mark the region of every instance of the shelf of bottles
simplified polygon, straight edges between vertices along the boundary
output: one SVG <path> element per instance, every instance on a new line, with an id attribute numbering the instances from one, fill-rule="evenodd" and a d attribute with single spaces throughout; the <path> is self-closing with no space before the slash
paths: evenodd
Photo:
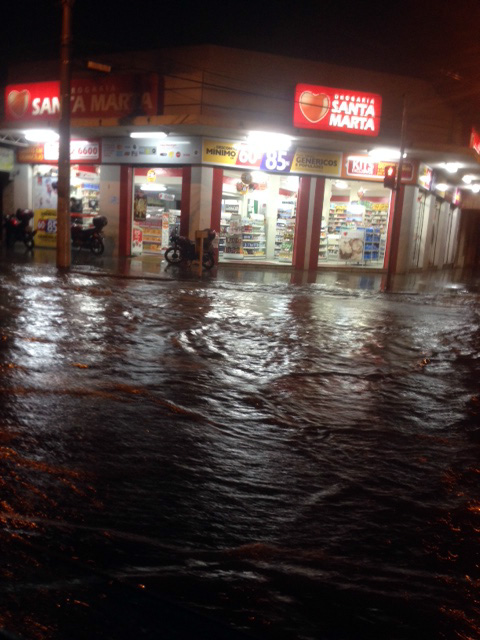
<path id="1" fill-rule="evenodd" d="M 277 217 L 274 256 L 278 261 L 285 262 L 292 262 L 293 256 L 293 251 L 296 217 L 296 198 L 281 198 L 277 210 Z"/>
<path id="2" fill-rule="evenodd" d="M 265 258 L 266 254 L 265 216 L 266 212 L 266 204 L 260 204 L 258 200 L 249 199 L 247 203 L 247 217 L 243 219 L 243 225 L 242 242 L 244 258 L 253 259 L 258 259 Z"/>
<path id="3" fill-rule="evenodd" d="M 235 260 L 243 259 L 243 229 L 241 211 L 240 213 L 241 202 L 233 199 L 222 201 L 219 244 L 219 256 L 226 259 Z"/>

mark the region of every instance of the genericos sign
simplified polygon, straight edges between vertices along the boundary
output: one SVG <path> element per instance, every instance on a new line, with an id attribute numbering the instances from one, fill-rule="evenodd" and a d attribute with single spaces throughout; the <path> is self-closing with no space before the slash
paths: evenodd
<path id="1" fill-rule="evenodd" d="M 157 115 L 159 106 L 158 77 L 152 74 L 147 76 L 127 75 L 112 76 L 105 78 L 73 78 L 71 84 L 71 118 L 116 118 L 140 115 Z M 10 85 L 5 89 L 5 116 L 7 121 L 24 122 L 35 122 L 60 119 L 60 87 L 58 81 L 47 82 Z"/>
<path id="2" fill-rule="evenodd" d="M 305 84 L 297 84 L 295 93 L 294 114 L 293 122 L 295 127 L 329 131 L 343 132 L 356 135 L 375 136 L 379 135 L 382 101 L 382 97 L 377 94 Z"/>

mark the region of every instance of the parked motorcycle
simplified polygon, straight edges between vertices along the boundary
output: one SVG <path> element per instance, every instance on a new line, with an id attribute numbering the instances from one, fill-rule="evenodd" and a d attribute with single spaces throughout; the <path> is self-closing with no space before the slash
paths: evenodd
<path id="1" fill-rule="evenodd" d="M 6 243 L 8 247 L 13 247 L 16 242 L 20 241 L 24 243 L 28 250 L 32 250 L 34 246 L 34 237 L 36 232 L 30 225 L 30 221 L 34 215 L 33 211 L 29 209 L 17 209 L 16 213 L 6 216 L 4 225 L 5 227 Z"/>
<path id="2" fill-rule="evenodd" d="M 107 224 L 107 218 L 104 216 L 95 216 L 93 219 L 93 224 L 85 227 L 81 224 L 77 224 L 75 223 L 71 225 L 71 232 L 72 246 L 79 248 L 88 248 L 94 255 L 102 255 L 104 251 L 104 238 L 102 230 Z"/>
<path id="3" fill-rule="evenodd" d="M 195 242 L 186 237 L 173 233 L 170 238 L 170 246 L 165 252 L 165 259 L 170 264 L 177 264 L 190 262 L 199 258 L 196 249 Z M 207 228 L 208 236 L 203 241 L 203 250 L 202 263 L 204 268 L 208 270 L 214 266 L 215 262 L 213 247 L 213 242 L 216 236 L 216 232 Z"/>

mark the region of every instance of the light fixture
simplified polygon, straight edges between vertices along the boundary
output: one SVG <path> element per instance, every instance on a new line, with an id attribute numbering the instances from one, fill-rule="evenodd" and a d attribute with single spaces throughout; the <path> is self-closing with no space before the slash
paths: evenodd
<path id="1" fill-rule="evenodd" d="M 159 184 L 146 183 L 141 185 L 140 186 L 141 190 L 146 191 L 151 191 L 162 192 L 167 190 L 167 188 L 165 185 Z"/>
<path id="2" fill-rule="evenodd" d="M 31 129 L 24 132 L 26 140 L 33 142 L 51 142 L 59 140 L 59 134 L 51 129 Z"/>
<path id="3" fill-rule="evenodd" d="M 399 161 L 401 153 L 400 150 L 395 148 L 380 147 L 369 150 L 368 155 L 373 159 L 381 161 Z M 405 158 L 407 154 L 405 152 L 403 156 Z"/>
<path id="4" fill-rule="evenodd" d="M 453 174 L 457 172 L 460 167 L 461 169 L 461 165 L 460 163 L 452 162 L 446 162 L 448 163 L 443 163 L 442 167 L 449 173 Z"/>
<path id="5" fill-rule="evenodd" d="M 449 185 L 445 183 L 438 183 L 435 188 L 440 191 L 446 191 L 449 187 Z"/>
<path id="6" fill-rule="evenodd" d="M 347 182 L 341 180 L 337 180 L 335 183 L 335 187 L 339 189 L 345 189 L 349 188 L 349 186 Z"/>
<path id="7" fill-rule="evenodd" d="M 264 150 L 287 150 L 291 145 L 292 141 L 292 137 L 285 134 L 280 133 L 256 131 L 251 131 L 248 135 L 246 141 L 248 145 Z"/>
<path id="8" fill-rule="evenodd" d="M 162 131 L 150 132 L 152 131 L 148 132 L 138 131 L 140 132 L 131 132 L 130 135 L 131 138 L 160 139 L 167 137 L 167 133 Z"/>
<path id="9" fill-rule="evenodd" d="M 473 176 L 469 174 L 465 174 L 462 178 L 462 180 L 465 184 L 469 184 L 472 182 Z"/>
<path id="10" fill-rule="evenodd" d="M 470 187 L 473 193 L 478 193 L 480 190 L 480 184 L 474 184 Z"/>

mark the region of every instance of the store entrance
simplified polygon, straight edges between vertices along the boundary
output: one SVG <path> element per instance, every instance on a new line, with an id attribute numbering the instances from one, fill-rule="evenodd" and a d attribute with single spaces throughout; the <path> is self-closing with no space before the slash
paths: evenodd
<path id="1" fill-rule="evenodd" d="M 325 189 L 325 196 L 322 217 L 319 248 L 318 265 L 343 265 L 375 267 L 383 267 L 385 256 L 388 224 L 391 201 L 391 191 L 380 184 L 369 182 L 335 180 L 327 179 Z"/>
<path id="2" fill-rule="evenodd" d="M 182 181 L 183 170 L 181 168 L 134 168 L 132 219 L 131 255 L 150 254 L 161 254 L 168 247 L 170 236 L 173 232 L 178 233 L 180 228 Z"/>
<path id="3" fill-rule="evenodd" d="M 219 244 L 219 262 L 256 261 L 292 264 L 296 222 L 297 197 L 299 185 L 299 177 L 273 175 L 262 172 L 243 172 L 225 169 L 223 177 L 222 199 Z"/>

